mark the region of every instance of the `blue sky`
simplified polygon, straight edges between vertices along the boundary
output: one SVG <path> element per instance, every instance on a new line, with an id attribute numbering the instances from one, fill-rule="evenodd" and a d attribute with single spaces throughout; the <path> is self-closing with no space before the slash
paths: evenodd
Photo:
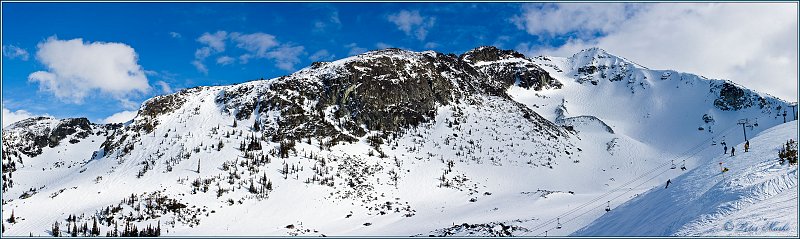
<path id="1" fill-rule="evenodd" d="M 747 5 L 611 4 L 432 3 L 5 3 L 2 7 L 2 41 L 3 47 L 2 100 L 4 117 L 47 115 L 58 117 L 87 117 L 93 121 L 103 121 L 110 116 L 129 117 L 146 98 L 194 86 L 232 84 L 260 78 L 270 78 L 288 74 L 315 61 L 334 60 L 376 48 L 397 47 L 418 51 L 427 50 L 459 54 L 476 46 L 489 45 L 518 50 L 527 54 L 549 54 L 567 57 L 581 48 L 598 46 L 652 68 L 667 68 L 699 73 L 714 78 L 729 78 L 748 86 L 764 85 L 764 82 L 747 82 L 751 75 L 774 74 L 778 84 L 797 77 L 797 5 L 760 5 L 755 8 Z M 736 31 L 734 26 L 716 22 L 711 19 L 741 18 L 742 14 L 759 14 L 771 21 L 778 16 L 787 25 L 768 29 L 763 43 L 744 53 L 754 56 L 767 54 L 779 62 L 784 58 L 795 65 L 793 73 L 782 75 L 771 71 L 770 64 L 731 61 L 701 67 L 686 60 L 694 48 L 708 48 L 707 41 L 691 41 L 665 46 L 645 45 L 649 52 L 619 42 L 619 38 L 635 41 L 648 37 L 635 34 L 637 28 L 674 31 L 684 35 L 695 34 L 680 25 L 669 25 L 677 19 L 690 19 L 684 25 L 695 24 L 709 28 Z M 784 44 L 794 45 L 794 53 L 786 56 L 767 47 L 786 37 L 780 34 L 795 35 Z M 773 93 L 769 87 L 756 89 L 796 101 L 796 80 L 794 90 L 787 93 Z M 670 57 L 653 57 L 662 47 L 668 52 L 691 52 Z M 640 27 L 643 18 L 661 20 Z M 87 70 L 96 72 L 81 72 L 83 65 L 101 63 Z M 693 12 L 683 15 L 686 9 L 708 9 Z M 719 53 L 717 59 L 729 59 L 725 53 Z M 121 68 L 122 74 L 110 73 Z M 729 45 L 739 44 L 731 38 Z M 794 11 L 783 11 L 788 6 Z M 743 69 L 757 68 L 755 72 Z"/>

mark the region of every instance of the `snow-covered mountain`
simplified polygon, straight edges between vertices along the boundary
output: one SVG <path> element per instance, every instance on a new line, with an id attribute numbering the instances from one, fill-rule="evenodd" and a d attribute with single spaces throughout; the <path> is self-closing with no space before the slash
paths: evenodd
<path id="1" fill-rule="evenodd" d="M 85 119 L 32 118 L 3 128 L 3 235 L 51 235 L 56 222 L 61 235 L 96 220 L 100 234 L 123 235 L 126 228 L 159 228 L 160 235 L 568 235 L 599 217 L 603 212 L 578 213 L 576 205 L 606 201 L 606 197 L 616 197 L 617 205 L 682 172 L 675 170 L 640 184 L 641 175 L 653 168 L 675 161 L 690 168 L 722 151 L 711 142 L 735 144 L 744 140 L 735 122 L 746 117 L 748 137 L 780 123 L 789 103 L 726 81 L 707 79 L 683 72 L 650 70 L 597 48 L 584 50 L 568 58 L 545 56 L 528 58 L 518 52 L 480 46 L 461 55 L 389 49 L 374 51 L 332 62 L 318 62 L 291 75 L 227 86 L 196 87 L 145 101 L 133 121 L 114 125 L 92 124 Z"/>

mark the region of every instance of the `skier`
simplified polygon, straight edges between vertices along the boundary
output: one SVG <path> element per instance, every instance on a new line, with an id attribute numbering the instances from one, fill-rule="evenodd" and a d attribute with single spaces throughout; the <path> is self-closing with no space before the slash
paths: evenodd
<path id="1" fill-rule="evenodd" d="M 727 146 L 724 146 L 724 154 L 727 154 Z"/>
<path id="2" fill-rule="evenodd" d="M 671 183 L 671 179 L 667 179 L 669 180 L 667 181 L 665 189 L 668 188 L 669 184 Z"/>
<path id="3" fill-rule="evenodd" d="M 734 156 L 735 154 L 735 149 L 733 146 L 731 149 L 731 156 Z"/>
<path id="4" fill-rule="evenodd" d="M 744 146 L 744 151 L 747 152 L 748 152 L 749 148 L 749 140 L 747 141 L 746 142 Z"/>

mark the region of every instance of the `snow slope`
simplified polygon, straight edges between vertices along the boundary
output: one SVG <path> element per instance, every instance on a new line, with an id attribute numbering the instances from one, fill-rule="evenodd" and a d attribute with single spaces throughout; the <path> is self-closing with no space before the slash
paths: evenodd
<path id="1" fill-rule="evenodd" d="M 614 209 L 586 227 L 575 232 L 572 236 L 769 236 L 798 236 L 797 188 L 798 178 L 798 169 L 796 165 L 780 164 L 777 159 L 778 148 L 789 139 L 797 140 L 797 122 L 794 121 L 768 129 L 750 140 L 751 148 L 750 152 L 737 151 L 736 156 L 722 155 L 702 162 L 697 168 L 671 180 L 672 184 L 668 188 L 657 187 L 638 197 Z M 720 163 L 731 171 L 720 173 Z M 743 143 L 735 147 L 742 149 Z"/>
<path id="2" fill-rule="evenodd" d="M 161 224 L 164 235 L 227 235 L 236 236 L 281 235 L 569 235 L 602 215 L 601 209 L 585 213 L 579 210 L 611 199 L 615 205 L 683 173 L 677 170 L 651 177 L 647 172 L 666 166 L 673 160 L 690 168 L 721 150 L 711 142 L 726 140 L 731 145 L 743 140 L 735 122 L 741 118 L 759 118 L 760 125 L 746 128 L 749 135 L 778 124 L 775 112 L 787 102 L 744 89 L 746 99 L 766 102 L 728 111 L 714 105 L 724 81 L 713 81 L 680 72 L 656 80 L 652 77 L 669 71 L 651 71 L 598 49 L 589 49 L 569 58 L 541 57 L 529 59 L 516 52 L 482 46 L 461 56 L 393 49 L 374 51 L 336 61 L 317 63 L 288 76 L 227 86 L 198 87 L 146 100 L 134 120 L 118 127 L 93 126 L 91 135 L 75 144 L 43 145 L 41 154 L 12 154 L 30 145 L 28 133 L 48 138 L 47 131 L 56 125 L 52 119 L 33 123 L 51 128 L 19 126 L 3 129 L 3 176 L 13 177 L 13 186 L 3 193 L 3 219 L 14 213 L 17 223 L 4 223 L 3 235 L 49 235 L 52 223 L 60 221 L 64 234 L 67 216 L 76 214 L 79 223 L 91 223 L 97 217 L 102 234 L 130 223 L 142 227 Z M 17 162 L 16 172 L 5 166 L 10 161 Z M 558 230 L 549 230 L 560 222 L 564 225 Z M 48 167 L 59 163 L 70 167 Z M 714 121 L 704 121 L 704 113 Z"/>

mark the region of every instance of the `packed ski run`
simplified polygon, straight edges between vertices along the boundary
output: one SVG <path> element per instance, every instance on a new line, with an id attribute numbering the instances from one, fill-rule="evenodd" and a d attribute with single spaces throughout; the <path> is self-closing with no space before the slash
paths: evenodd
<path id="1" fill-rule="evenodd" d="M 787 215 L 771 205 L 796 204 L 797 165 L 777 164 L 777 147 L 790 138 L 796 140 L 796 124 L 790 103 L 724 80 L 715 80 L 671 70 L 651 70 L 598 48 L 583 50 L 570 57 L 540 56 L 530 58 L 514 51 L 480 46 L 461 55 L 388 49 L 373 51 L 331 62 L 319 62 L 288 76 L 227 86 L 197 87 L 144 101 L 135 119 L 123 124 L 94 124 L 84 119 L 30 118 L 3 128 L 3 236 L 94 235 L 120 236 L 143 235 L 214 235 L 247 236 L 281 235 L 376 236 L 545 236 L 596 235 L 797 235 L 797 216 Z M 724 230 L 727 222 L 737 223 L 753 215 L 787 224 L 786 230 Z M 680 220 L 657 231 L 639 230 L 637 216 L 667 221 L 678 212 Z M 765 178 L 781 178 L 765 191 L 752 194 L 742 193 Z M 680 199 L 711 190 L 720 196 L 693 201 Z M 716 161 L 731 161 L 726 174 L 711 175 L 719 170 Z M 744 133 L 752 144 L 751 152 L 743 153 Z M 733 158 L 726 155 L 728 146 L 737 150 Z M 705 207 L 684 215 L 685 208 Z M 729 202 L 744 194 L 750 199 Z M 666 191 L 663 186 L 669 179 L 672 184 Z M 647 211 L 655 203 L 659 211 Z M 605 222 L 623 226 L 607 227 Z"/>

